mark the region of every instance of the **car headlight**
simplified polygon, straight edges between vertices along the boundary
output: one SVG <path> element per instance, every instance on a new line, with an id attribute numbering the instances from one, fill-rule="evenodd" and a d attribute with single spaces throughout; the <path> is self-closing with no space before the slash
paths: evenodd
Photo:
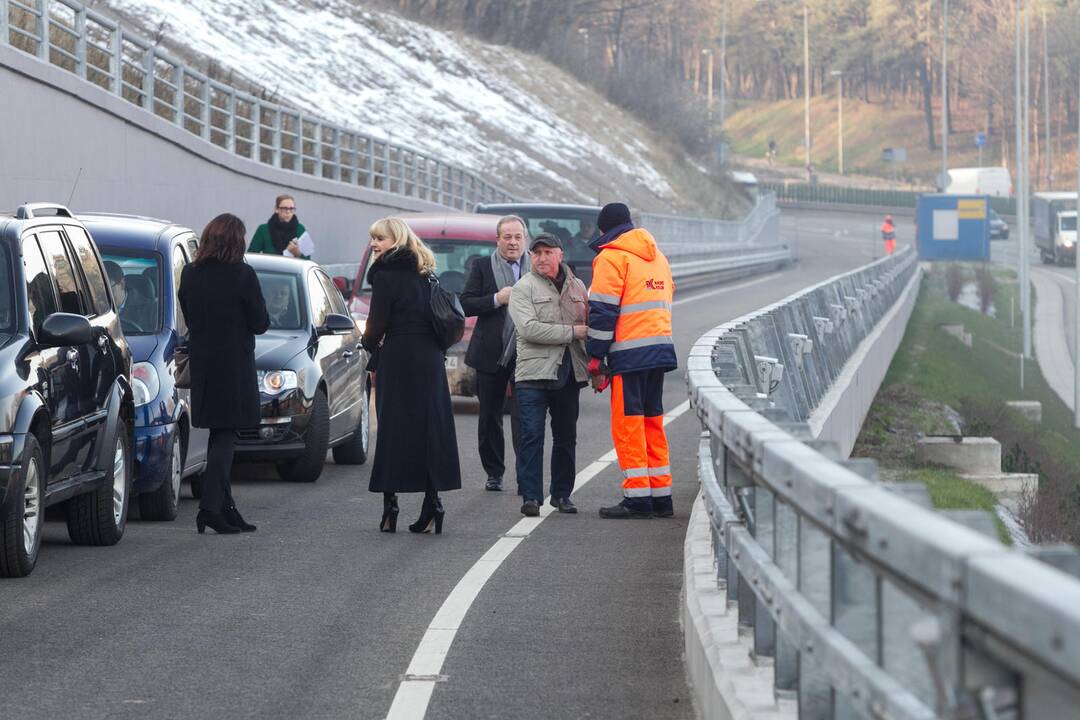
<path id="1" fill-rule="evenodd" d="M 261 392 L 270 395 L 277 395 L 289 390 L 298 388 L 298 378 L 296 372 L 289 370 L 277 370 L 275 371 L 258 371 L 258 382 Z"/>
<path id="2" fill-rule="evenodd" d="M 160 385 L 158 373 L 153 364 L 145 362 L 138 362 L 133 365 L 131 383 L 135 406 L 141 406 L 150 403 L 159 393 Z"/>

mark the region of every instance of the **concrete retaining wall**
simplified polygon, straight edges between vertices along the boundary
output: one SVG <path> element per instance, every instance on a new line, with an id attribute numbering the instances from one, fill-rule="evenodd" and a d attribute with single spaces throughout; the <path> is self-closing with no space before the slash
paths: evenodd
<path id="1" fill-rule="evenodd" d="M 231 212 L 244 219 L 250 233 L 273 213 L 275 196 L 285 191 L 296 195 L 298 215 L 316 241 L 315 260 L 324 263 L 357 263 L 368 240 L 367 229 L 374 220 L 389 214 L 408 211 L 447 211 L 440 205 L 278 169 L 234 155 L 70 73 L 0 43 L 0 94 L 6 105 L 0 133 L 0 208 L 10 210 L 24 202 L 47 201 L 69 204 L 74 212 L 95 211 L 137 214 L 168 219 L 200 231 L 207 221 L 221 212 Z"/>

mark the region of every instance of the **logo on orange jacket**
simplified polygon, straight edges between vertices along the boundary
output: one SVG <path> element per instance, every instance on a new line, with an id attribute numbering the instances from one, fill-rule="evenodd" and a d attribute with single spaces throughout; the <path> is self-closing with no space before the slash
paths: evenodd
<path id="1" fill-rule="evenodd" d="M 664 290 L 665 286 L 665 280 L 650 279 L 646 279 L 644 284 L 646 289 L 653 290 Z"/>

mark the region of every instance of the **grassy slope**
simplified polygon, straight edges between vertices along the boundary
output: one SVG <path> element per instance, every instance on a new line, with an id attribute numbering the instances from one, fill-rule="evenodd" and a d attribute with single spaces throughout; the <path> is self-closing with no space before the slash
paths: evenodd
<path id="1" fill-rule="evenodd" d="M 905 147 L 909 160 L 898 167 L 898 178 L 923 184 L 931 183 L 940 170 L 941 151 L 928 151 L 926 125 L 922 111 L 914 105 L 899 105 L 876 102 L 869 104 L 855 98 L 844 97 L 844 138 L 845 172 L 887 177 L 891 177 L 891 168 L 881 161 L 881 149 L 887 147 Z M 728 118 L 726 125 L 730 143 L 737 154 L 757 158 L 764 157 L 770 137 L 777 141 L 780 165 L 803 166 L 804 102 L 800 99 L 774 102 L 740 102 L 738 110 Z M 828 97 L 811 97 L 811 132 L 814 166 L 821 171 L 835 172 L 838 168 L 838 118 L 836 97 L 834 91 Z M 953 132 L 950 136 L 949 164 L 952 168 L 978 165 L 978 153 L 973 140 L 977 124 L 955 118 Z M 1054 153 L 1055 174 L 1065 186 L 1073 187 L 1076 173 L 1076 147 L 1074 134 L 1062 136 L 1063 153 L 1055 144 Z M 1009 153 L 1008 166 L 1012 166 L 1012 138 L 1003 146 L 1001 134 L 992 134 L 983 152 L 982 165 L 1001 165 L 1003 153 Z"/>
<path id="2" fill-rule="evenodd" d="M 934 468 L 915 468 L 911 434 L 953 433 L 939 403 L 959 408 L 967 397 L 989 403 L 1010 400 L 1039 400 L 1043 406 L 1043 422 L 1037 431 L 1043 443 L 1073 468 L 1080 468 L 1080 433 L 1072 429 L 1072 414 L 1048 386 L 1034 363 L 1025 363 L 1025 390 L 1019 388 L 1021 328 L 1009 325 L 1009 300 L 1016 301 L 1018 287 L 1012 278 L 999 277 L 994 296 L 1000 318 L 988 317 L 946 299 L 940 270 L 925 280 L 903 342 L 894 359 L 861 433 L 854 455 L 877 457 L 892 474 L 905 480 L 925 482 L 936 507 L 992 509 L 995 501 L 990 492 L 945 470 Z M 971 349 L 938 328 L 944 323 L 960 323 L 975 336 Z"/>

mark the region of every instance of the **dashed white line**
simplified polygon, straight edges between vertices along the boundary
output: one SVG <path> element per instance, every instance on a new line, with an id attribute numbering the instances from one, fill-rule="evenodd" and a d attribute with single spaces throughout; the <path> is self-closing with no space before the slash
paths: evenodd
<path id="1" fill-rule="evenodd" d="M 440 680 L 443 665 L 458 631 L 471 606 L 489 579 L 519 544 L 527 537 L 555 510 L 544 500 L 539 517 L 521 519 L 481 557 L 465 574 L 444 601 L 425 632 L 411 660 L 386 716 L 387 720 L 421 720 L 425 717 L 435 686 Z M 575 493 L 617 460 L 615 451 L 611 450 L 579 472 L 575 479 Z M 688 399 L 664 415 L 664 426 L 668 425 L 687 411 L 690 406 Z"/>

